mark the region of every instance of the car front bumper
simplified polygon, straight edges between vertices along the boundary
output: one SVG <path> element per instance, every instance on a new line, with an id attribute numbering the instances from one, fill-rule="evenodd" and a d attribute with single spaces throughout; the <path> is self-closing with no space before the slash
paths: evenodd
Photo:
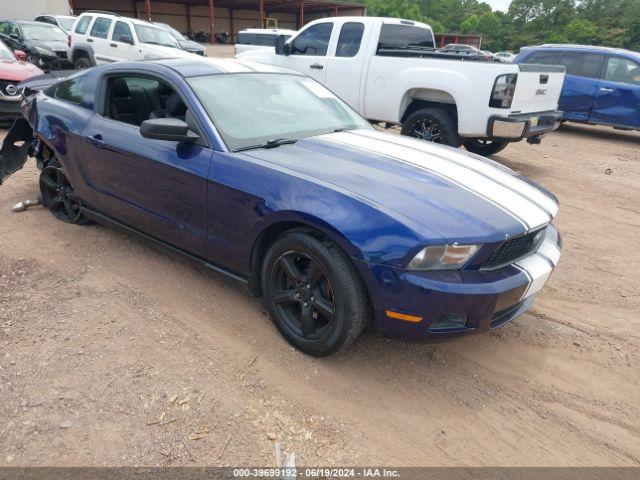
<path id="1" fill-rule="evenodd" d="M 21 98 L 20 96 L 12 97 L 7 97 L 0 94 L 0 120 L 14 119 L 21 116 L 21 112 L 20 108 L 21 102 L 20 103 Z"/>
<path id="2" fill-rule="evenodd" d="M 491 116 L 488 123 L 487 135 L 491 140 L 514 141 L 540 136 L 558 128 L 563 116 L 563 112 L 559 111 L 550 111 L 546 112 L 521 114 L 516 114 L 508 116 Z"/>
<path id="3" fill-rule="evenodd" d="M 410 271 L 400 268 L 360 261 L 356 263 L 368 287 L 374 313 L 375 326 L 386 336 L 408 340 L 416 340 L 477 333 L 500 327 L 508 323 L 529 309 L 539 291 L 550 277 L 560 257 L 561 239 L 554 225 L 548 225 L 545 238 L 536 251 L 508 266 L 493 270 L 467 270 L 430 272 Z"/>

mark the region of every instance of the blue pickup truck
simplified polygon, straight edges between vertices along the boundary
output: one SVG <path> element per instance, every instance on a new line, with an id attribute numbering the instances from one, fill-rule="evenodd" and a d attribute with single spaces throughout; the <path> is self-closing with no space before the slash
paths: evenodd
<path id="1" fill-rule="evenodd" d="M 622 129 L 640 129 L 640 53 L 622 49 L 575 45 L 554 45 L 523 47 L 513 63 L 564 65 L 566 69 L 566 75 L 558 109 L 564 112 L 564 120 L 593 124 L 607 125 Z"/>

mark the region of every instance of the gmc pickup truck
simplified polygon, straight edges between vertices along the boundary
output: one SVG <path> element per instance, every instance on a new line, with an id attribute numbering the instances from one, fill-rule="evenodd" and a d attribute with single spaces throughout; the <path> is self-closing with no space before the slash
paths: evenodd
<path id="1" fill-rule="evenodd" d="M 336 17 L 321 19 L 311 22 L 289 39 L 278 38 L 274 49 L 251 51 L 235 55 L 240 59 L 289 68 L 307 74 L 326 86 L 371 121 L 387 126 L 402 125 L 402 134 L 457 147 L 463 144 L 470 151 L 484 155 L 496 154 L 511 142 L 527 139 L 531 143 L 539 143 L 542 135 L 557 128 L 563 115 L 556 109 L 564 79 L 564 67 L 558 66 L 504 64 L 484 61 L 484 59 L 438 51 L 434 46 L 433 32 L 428 25 L 412 21 L 389 18 L 363 17 Z"/>

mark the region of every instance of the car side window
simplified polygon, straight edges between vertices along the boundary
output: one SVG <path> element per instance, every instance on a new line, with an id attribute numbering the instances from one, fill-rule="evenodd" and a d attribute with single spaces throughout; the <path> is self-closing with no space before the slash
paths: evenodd
<path id="1" fill-rule="evenodd" d="M 620 57 L 609 57 L 605 76 L 605 80 L 615 82 L 625 83 L 635 85 L 640 85 L 640 65 L 632 60 Z"/>
<path id="2" fill-rule="evenodd" d="M 126 23 L 118 20 L 115 24 L 112 35 L 111 37 L 112 41 L 128 43 L 133 43 L 133 38 L 132 33 L 130 27 Z"/>
<path id="3" fill-rule="evenodd" d="M 561 51 L 538 51 L 525 58 L 522 63 L 528 64 L 549 65 L 558 65 L 563 52 Z"/>
<path id="4" fill-rule="evenodd" d="M 55 85 L 52 92 L 47 92 L 55 98 L 64 101 L 77 105 L 81 105 L 82 101 L 82 88 L 85 79 L 81 77 L 79 78 L 73 79 L 60 82 Z"/>
<path id="5" fill-rule="evenodd" d="M 381 28 L 377 50 L 383 49 L 396 48 L 406 49 L 410 47 L 421 48 L 434 48 L 434 39 L 431 31 L 425 28 L 407 25 L 395 24 L 383 24 Z"/>
<path id="6" fill-rule="evenodd" d="M 302 55 L 325 56 L 327 52 L 333 26 L 331 22 L 319 23 L 308 28 L 293 40 L 291 50 L 291 55 Z"/>
<path id="7" fill-rule="evenodd" d="M 336 50 L 336 57 L 353 57 L 357 55 L 360 49 L 360 47 L 364 30 L 364 24 L 357 22 L 347 22 L 342 27 L 340 33 Z"/>
<path id="8" fill-rule="evenodd" d="M 560 64 L 565 66 L 566 70 L 566 74 L 596 79 L 600 78 L 601 74 L 602 64 L 604 58 L 603 54 L 583 52 L 567 52 L 560 58 Z"/>
<path id="9" fill-rule="evenodd" d="M 78 22 L 75 29 L 75 33 L 81 34 L 85 34 L 91 21 L 92 17 L 90 16 L 83 16 Z"/>
<path id="10" fill-rule="evenodd" d="M 95 21 L 91 29 L 90 34 L 92 37 L 105 39 L 107 38 L 109 29 L 112 22 L 111 19 L 100 17 L 98 17 Z"/>
<path id="11" fill-rule="evenodd" d="M 252 45 L 256 43 L 256 36 L 255 34 L 245 33 L 239 33 L 237 37 L 236 43 L 238 44 L 245 45 Z"/>

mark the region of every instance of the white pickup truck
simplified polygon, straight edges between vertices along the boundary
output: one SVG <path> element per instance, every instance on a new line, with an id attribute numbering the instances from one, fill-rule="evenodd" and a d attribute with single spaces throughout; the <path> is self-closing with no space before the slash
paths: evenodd
<path id="1" fill-rule="evenodd" d="M 539 143 L 542 135 L 558 127 L 561 117 L 557 107 L 564 79 L 564 66 L 519 65 L 488 62 L 483 59 L 440 52 L 434 48 L 433 31 L 425 24 L 401 19 L 366 17 L 334 17 L 311 22 L 289 39 L 278 38 L 275 49 L 250 51 L 235 56 L 240 59 L 286 67 L 309 75 L 327 87 L 370 120 L 389 126 L 401 124 L 402 134 L 457 147 L 463 144 L 468 150 L 484 155 L 491 155 L 501 150 L 510 142 L 526 139 L 531 143 Z"/>

